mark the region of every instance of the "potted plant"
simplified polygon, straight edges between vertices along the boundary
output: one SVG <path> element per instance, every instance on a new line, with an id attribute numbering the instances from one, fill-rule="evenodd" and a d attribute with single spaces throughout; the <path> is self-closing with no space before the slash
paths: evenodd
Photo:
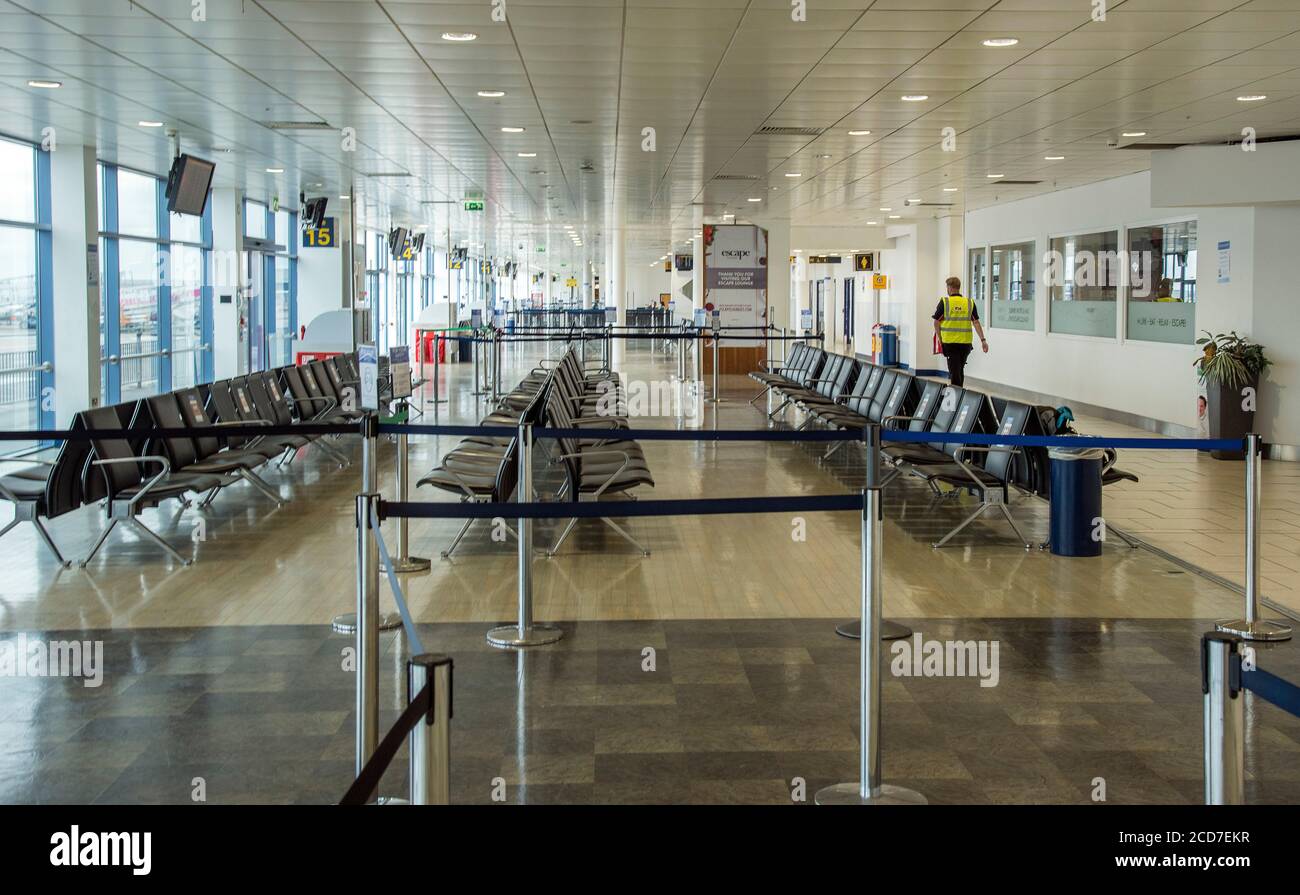
<path id="1" fill-rule="evenodd" d="M 1265 355 L 1263 347 L 1232 331 L 1227 334 L 1213 334 L 1205 330 L 1205 337 L 1197 340 L 1196 344 L 1202 347 L 1202 356 L 1193 363 L 1206 390 L 1209 437 L 1217 439 L 1231 439 L 1242 438 L 1253 429 L 1254 418 L 1260 377 L 1271 362 Z M 1211 451 L 1216 459 L 1243 459 L 1243 451 Z"/>

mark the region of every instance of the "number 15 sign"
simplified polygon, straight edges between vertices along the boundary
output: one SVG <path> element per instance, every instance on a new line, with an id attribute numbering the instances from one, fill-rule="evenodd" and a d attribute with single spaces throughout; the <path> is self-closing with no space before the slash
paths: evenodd
<path id="1" fill-rule="evenodd" d="M 314 229 L 304 229 L 303 234 L 303 247 L 334 247 L 335 243 L 335 218 L 328 217 L 323 219 L 321 227 Z"/>

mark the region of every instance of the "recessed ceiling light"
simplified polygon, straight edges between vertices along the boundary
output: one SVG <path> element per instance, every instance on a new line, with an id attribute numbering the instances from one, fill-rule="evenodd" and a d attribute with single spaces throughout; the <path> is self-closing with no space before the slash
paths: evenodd
<path id="1" fill-rule="evenodd" d="M 830 159 L 833 157 L 829 154 L 819 154 L 815 157 L 820 160 L 825 160 Z"/>
<path id="2" fill-rule="evenodd" d="M 151 128 L 159 128 L 163 126 L 163 122 L 159 121 L 141 120 L 137 123 L 140 127 Z"/>
<path id="3" fill-rule="evenodd" d="M 1006 175 L 999 173 L 994 174 L 987 174 L 986 177 L 990 179 L 995 179 L 1004 177 Z"/>
<path id="4" fill-rule="evenodd" d="M 30 80 L 27 82 L 29 87 L 44 89 L 58 89 L 63 86 L 62 82 L 49 80 Z"/>
<path id="5" fill-rule="evenodd" d="M 795 172 L 787 173 L 784 176 L 788 178 L 797 178 L 802 176 L 801 173 Z"/>
<path id="6" fill-rule="evenodd" d="M 762 199 L 760 198 L 754 198 L 752 197 L 747 199 L 748 202 L 753 203 L 758 203 L 762 201 Z"/>
<path id="7" fill-rule="evenodd" d="M 869 221 L 866 223 L 870 226 L 874 226 L 878 225 L 878 221 Z"/>
<path id="8" fill-rule="evenodd" d="M 902 101 L 907 102 L 921 102 L 929 99 L 929 96 L 924 94 L 908 94 L 901 97 Z"/>
<path id="9" fill-rule="evenodd" d="M 502 90 L 480 90 L 476 92 L 478 96 L 484 98 L 500 98 L 505 96 L 506 92 Z"/>
<path id="10" fill-rule="evenodd" d="M 888 212 L 893 210 L 892 207 L 880 207 L 878 210 L 882 212 Z"/>
<path id="11" fill-rule="evenodd" d="M 1003 38 L 997 38 L 987 39 L 982 41 L 983 45 L 987 47 L 1002 48 L 1014 46 L 1019 43 L 1019 39 L 1007 37 Z"/>
<path id="12" fill-rule="evenodd" d="M 1248 95 L 1237 96 L 1237 101 L 1242 102 L 1255 102 L 1267 99 L 1267 95 L 1259 94 L 1252 94 Z"/>
<path id="13" fill-rule="evenodd" d="M 1134 131 L 1132 132 L 1125 132 L 1121 135 L 1126 138 L 1135 138 L 1147 136 L 1147 132 L 1143 131 Z"/>
<path id="14" fill-rule="evenodd" d="M 521 133 L 526 131 L 525 127 L 508 126 L 504 126 L 499 129 L 504 133 Z"/>
<path id="15" fill-rule="evenodd" d="M 1056 161 L 1063 160 L 1066 158 L 1063 156 L 1046 156 L 1043 160 L 1052 161 Z"/>
<path id="16" fill-rule="evenodd" d="M 269 167 L 265 169 L 266 173 L 271 174 L 280 174 L 284 173 L 284 169 L 275 167 Z"/>
<path id="17" fill-rule="evenodd" d="M 947 187 L 949 188 L 943 188 L 944 193 L 945 192 L 954 192 L 959 191 L 959 188 L 951 187 Z"/>
<path id="18" fill-rule="evenodd" d="M 891 215 L 887 216 L 892 220 L 901 218 L 901 215 Z"/>
<path id="19" fill-rule="evenodd" d="M 521 152 L 517 154 L 519 158 L 535 158 L 538 154 L 534 152 Z"/>
<path id="20" fill-rule="evenodd" d="M 342 200 L 350 200 L 351 196 L 347 194 L 344 194 L 339 197 Z"/>
<path id="21" fill-rule="evenodd" d="M 443 40 L 454 42 L 466 42 L 476 40 L 478 35 L 472 32 L 443 32 L 441 36 Z"/>
<path id="22" fill-rule="evenodd" d="M 911 198 L 907 200 L 907 203 L 912 204 L 920 204 L 923 200 L 919 198 Z"/>
<path id="23" fill-rule="evenodd" d="M 847 133 L 851 136 L 865 136 L 871 134 L 871 130 L 851 130 Z"/>

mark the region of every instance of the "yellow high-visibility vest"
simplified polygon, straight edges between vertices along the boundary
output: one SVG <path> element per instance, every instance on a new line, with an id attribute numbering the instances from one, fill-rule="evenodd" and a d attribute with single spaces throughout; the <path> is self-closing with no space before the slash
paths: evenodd
<path id="1" fill-rule="evenodd" d="M 964 344 L 969 345 L 973 343 L 973 330 L 971 321 L 973 305 L 969 299 L 959 295 L 946 296 L 942 299 L 943 307 L 943 318 L 940 322 L 940 339 L 945 344 Z"/>

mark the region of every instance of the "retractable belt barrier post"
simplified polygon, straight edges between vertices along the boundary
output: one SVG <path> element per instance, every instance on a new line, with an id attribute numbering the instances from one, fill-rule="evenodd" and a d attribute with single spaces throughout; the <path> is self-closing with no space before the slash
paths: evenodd
<path id="1" fill-rule="evenodd" d="M 1205 803 L 1209 805 L 1243 804 L 1244 800 L 1244 723 L 1245 701 L 1240 679 L 1241 663 L 1237 648 L 1242 639 L 1233 634 L 1211 633 L 1202 637 L 1202 685 L 1204 708 L 1204 767 Z"/>
<path id="2" fill-rule="evenodd" d="M 378 615 L 378 578 L 380 566 L 373 553 L 374 547 L 373 538 L 360 539 L 368 533 L 369 517 L 359 523 L 358 558 L 358 612 L 338 615 L 332 619 L 331 626 L 336 633 L 349 634 L 357 633 L 359 641 L 363 634 L 357 623 L 361 610 L 363 582 L 360 575 L 361 565 L 361 549 L 364 542 L 370 544 L 371 569 L 367 570 L 367 582 L 373 576 L 376 620 L 376 638 L 378 630 L 391 630 L 401 626 L 400 617 L 395 614 Z M 378 495 L 378 476 L 377 472 L 379 424 L 377 413 L 367 413 L 362 421 L 362 478 L 360 496 Z M 358 664 L 362 652 L 358 644 Z"/>
<path id="3" fill-rule="evenodd" d="M 1246 435 L 1245 470 L 1246 510 L 1245 533 L 1245 617 L 1238 619 L 1222 620 L 1216 623 L 1217 629 L 1251 641 L 1279 641 L 1291 639 L 1293 629 L 1286 624 L 1258 619 L 1258 596 L 1260 568 L 1260 549 L 1259 534 L 1261 515 L 1262 483 L 1262 438 L 1254 433 Z"/>
<path id="4" fill-rule="evenodd" d="M 882 783 L 880 732 L 882 678 L 880 637 L 883 567 L 883 486 L 881 463 L 881 433 L 879 425 L 872 425 L 867 432 L 867 455 L 866 486 L 862 492 L 861 539 L 861 624 L 860 649 L 860 779 L 858 783 L 837 784 L 818 791 L 815 797 L 816 804 L 835 805 L 861 805 L 880 804 L 899 805 L 928 804 L 928 800 L 916 791 Z"/>
<path id="5" fill-rule="evenodd" d="M 429 709 L 410 730 L 409 771 L 410 803 L 416 805 L 450 805 L 450 722 L 452 715 L 452 684 L 453 662 L 450 656 L 438 654 L 420 654 L 408 661 L 408 702 L 412 702 L 428 688 Z"/>
<path id="6" fill-rule="evenodd" d="M 398 519 L 398 555 L 392 559 L 392 570 L 399 573 L 409 573 L 431 569 L 431 559 L 411 556 L 409 546 L 409 519 L 403 517 Z M 404 502 L 409 500 L 409 451 L 408 436 L 406 432 L 399 432 L 397 436 L 397 456 L 396 487 L 397 499 Z"/>
<path id="7" fill-rule="evenodd" d="M 719 391 L 719 334 L 718 330 L 715 326 L 711 331 L 712 341 L 712 385 L 711 394 L 709 400 L 710 403 L 720 403 L 721 399 Z"/>
<path id="8" fill-rule="evenodd" d="M 532 518 L 521 516 L 518 520 L 518 620 L 516 624 L 501 625 L 488 631 L 487 640 L 493 646 L 512 648 L 535 646 L 553 643 L 561 639 L 564 633 L 557 627 L 534 622 L 532 600 Z M 533 495 L 532 472 L 533 427 L 531 423 L 521 423 L 518 429 L 518 458 L 519 470 L 517 486 L 519 504 L 531 503 Z"/>

